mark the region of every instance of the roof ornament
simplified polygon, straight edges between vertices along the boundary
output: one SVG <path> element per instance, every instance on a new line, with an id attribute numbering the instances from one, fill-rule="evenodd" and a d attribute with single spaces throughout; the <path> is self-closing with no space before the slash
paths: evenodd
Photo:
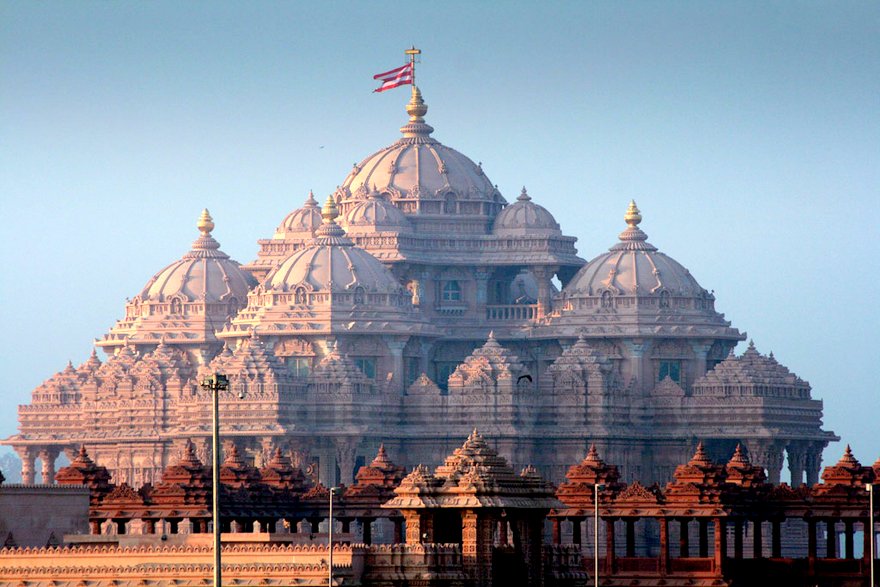
<path id="1" fill-rule="evenodd" d="M 641 214 L 634 200 L 630 200 L 624 219 L 628 226 L 619 236 L 621 242 L 610 248 L 613 251 L 622 250 L 631 250 L 654 251 L 658 249 L 647 242 L 647 234 L 638 227 L 642 220 Z"/>
<path id="2" fill-rule="evenodd" d="M 204 208 L 201 213 L 201 214 L 197 223 L 197 229 L 201 232 L 203 236 L 209 237 L 215 226 L 213 219 L 210 214 L 207 208 Z"/>
<path id="3" fill-rule="evenodd" d="M 315 233 L 314 245 L 353 245 L 353 242 L 347 238 L 344 229 L 337 224 L 336 220 L 340 214 L 339 210 L 332 195 L 329 195 L 326 200 L 321 210 L 321 215 L 323 219 L 323 223 L 318 228 Z"/>
<path id="4" fill-rule="evenodd" d="M 214 221 L 207 208 L 204 208 L 199 217 L 196 227 L 201 233 L 199 237 L 193 242 L 191 251 L 185 254 L 183 258 L 228 258 L 228 255 L 219 251 L 220 243 L 213 238 L 211 234 L 215 227 Z"/>
<path id="5" fill-rule="evenodd" d="M 317 207 L 318 203 L 314 196 L 313 192 L 314 191 L 310 190 L 308 196 L 308 197 L 305 202 L 303 207 Z"/>
<path id="6" fill-rule="evenodd" d="M 517 198 L 518 201 L 529 201 L 532 199 L 531 198 L 528 194 L 525 186 L 523 186 L 521 192 L 521 193 Z"/>

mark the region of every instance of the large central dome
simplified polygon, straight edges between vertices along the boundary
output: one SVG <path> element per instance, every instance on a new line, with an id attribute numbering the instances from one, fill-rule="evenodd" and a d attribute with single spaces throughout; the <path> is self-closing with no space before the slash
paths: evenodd
<path id="1" fill-rule="evenodd" d="M 410 121 L 400 129 L 403 137 L 391 145 L 371 155 L 355 166 L 336 193 L 336 199 L 345 214 L 357 201 L 365 199 L 375 190 L 384 195 L 406 214 L 416 218 L 415 222 L 424 230 L 486 233 L 492 220 L 506 202 L 479 165 L 461 153 L 442 144 L 431 136 L 434 129 L 423 120 L 428 109 L 417 87 L 413 86 L 412 97 L 406 108 Z"/>

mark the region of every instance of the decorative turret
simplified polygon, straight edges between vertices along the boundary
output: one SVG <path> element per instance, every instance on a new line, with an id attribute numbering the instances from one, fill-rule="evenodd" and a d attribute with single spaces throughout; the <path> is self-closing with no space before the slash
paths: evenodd
<path id="1" fill-rule="evenodd" d="M 90 493 L 90 504 L 94 505 L 98 503 L 113 490 L 114 486 L 110 483 L 111 477 L 106 467 L 96 465 L 88 456 L 85 445 L 81 445 L 78 454 L 68 466 L 61 469 L 55 474 L 55 482 L 60 485 L 87 485 Z"/>
<path id="2" fill-rule="evenodd" d="M 305 484 L 305 476 L 300 468 L 293 466 L 290 458 L 284 455 L 280 447 L 276 447 L 272 457 L 260 470 L 260 475 L 263 483 L 271 487 L 288 490 L 294 493 L 300 493 L 304 490 Z"/>
<path id="3" fill-rule="evenodd" d="M 493 226 L 493 234 L 500 236 L 532 237 L 553 235 L 558 237 L 562 235 L 560 227 L 551 213 L 541 206 L 534 203 L 523 186 L 521 193 L 518 197 L 516 202 L 504 208 L 495 219 Z"/>
<path id="4" fill-rule="evenodd" d="M 738 443 L 734 453 L 730 460 L 725 467 L 726 471 L 726 482 L 746 488 L 755 486 L 766 482 L 766 475 L 763 467 L 753 466 L 741 445 Z"/>
<path id="5" fill-rule="evenodd" d="M 855 458 L 849 445 L 847 445 L 844 453 L 836 464 L 825 468 L 821 476 L 824 485 L 815 486 L 817 491 L 824 491 L 836 487 L 860 488 L 874 481 L 875 475 L 873 468 L 864 466 Z"/>

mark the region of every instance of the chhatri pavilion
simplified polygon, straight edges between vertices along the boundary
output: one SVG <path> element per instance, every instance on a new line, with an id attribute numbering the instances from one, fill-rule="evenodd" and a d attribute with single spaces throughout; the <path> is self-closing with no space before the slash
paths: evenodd
<path id="1" fill-rule="evenodd" d="M 631 201 L 620 226 L 608 225 L 608 250 L 579 252 L 552 215 L 524 189 L 509 204 L 478 164 L 434 138 L 420 90 L 413 85 L 401 138 L 357 163 L 322 206 L 312 194 L 260 242 L 258 257 L 243 266 L 223 252 L 215 236 L 236 227 L 215 225 L 206 209 L 197 222 L 198 235 L 188 252 L 154 274 L 125 305 L 121 318 L 96 343 L 97 351 L 80 366 L 69 365 L 33 390 L 31 403 L 19 407 L 20 432 L 2 441 L 21 456 L 24 483 L 33 483 L 37 469 L 50 484 L 61 452 L 75 459 L 81 447 L 119 483 L 159 485 L 162 471 L 187 456 L 210 463 L 210 394 L 198 385 L 204 374 L 227 374 L 231 387 L 220 396 L 224 451 L 248 467 L 264 468 L 281 457 L 324 486 L 353 483 L 355 472 L 372 460 L 381 442 L 405 468 L 442 461 L 477 424 L 515 471 L 533 464 L 544 477 L 559 483 L 592 442 L 619 470 L 622 482 L 666 483 L 702 442 L 708 459 L 727 460 L 737 445 L 777 484 L 786 457 L 793 485 L 818 483 L 822 449 L 837 437 L 822 428 L 822 402 L 812 398 L 810 385 L 752 344 L 740 355 L 733 349 L 747 337 L 715 309 L 716 298 L 681 264 L 647 240 L 650 221 Z"/>

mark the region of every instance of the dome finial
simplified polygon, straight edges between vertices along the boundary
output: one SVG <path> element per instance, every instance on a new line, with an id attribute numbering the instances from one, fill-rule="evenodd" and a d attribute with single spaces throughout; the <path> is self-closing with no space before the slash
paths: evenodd
<path id="1" fill-rule="evenodd" d="M 624 218 L 627 224 L 632 227 L 636 227 L 642 222 L 642 217 L 638 208 L 634 200 L 631 200 L 629 204 Z"/>
<path id="2" fill-rule="evenodd" d="M 206 207 L 201 213 L 197 223 L 197 227 L 200 232 L 205 236 L 210 236 L 210 234 L 213 230 L 215 226 L 213 219 L 210 214 Z"/>
<path id="3" fill-rule="evenodd" d="M 517 198 L 518 201 L 530 201 L 531 197 L 528 195 L 527 190 L 525 186 L 523 186 L 521 192 L 521 193 Z"/>
<path id="4" fill-rule="evenodd" d="M 406 106 L 406 111 L 410 116 L 410 123 L 424 123 L 424 116 L 428 110 L 428 106 L 424 102 L 419 88 L 413 84 L 412 89 L 411 98 L 409 102 Z"/>
<path id="5" fill-rule="evenodd" d="M 309 190 L 309 193 L 304 205 L 307 206 L 317 206 L 317 201 L 314 196 L 313 190 Z"/>
<path id="6" fill-rule="evenodd" d="M 321 212 L 324 223 L 329 223 L 334 222 L 339 215 L 339 211 L 335 201 L 332 195 L 327 197 Z"/>

